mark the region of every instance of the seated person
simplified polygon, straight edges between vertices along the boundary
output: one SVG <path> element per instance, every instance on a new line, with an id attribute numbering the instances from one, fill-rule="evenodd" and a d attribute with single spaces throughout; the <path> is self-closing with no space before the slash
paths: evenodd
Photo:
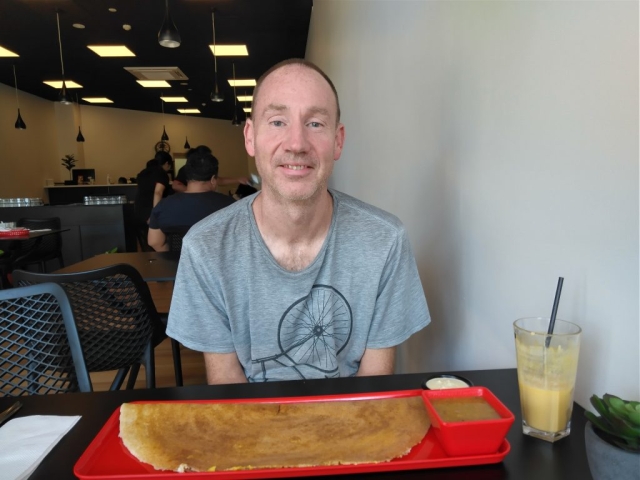
<path id="1" fill-rule="evenodd" d="M 185 166 L 181 167 L 177 173 L 175 178 L 172 183 L 172 187 L 175 192 L 185 192 L 187 185 Z M 234 184 L 249 185 L 249 180 L 245 177 L 217 177 L 217 185 L 222 186 L 230 185 Z M 187 158 L 195 152 L 199 152 L 212 153 L 211 149 L 205 145 L 200 145 L 200 146 L 190 149 L 187 154 Z"/>
<path id="2" fill-rule="evenodd" d="M 155 251 L 169 251 L 169 246 L 165 232 L 172 230 L 187 229 L 212 213 L 233 203 L 233 199 L 220 193 L 215 192 L 218 169 L 218 160 L 212 155 L 203 151 L 196 152 L 189 157 L 185 166 L 187 187 L 183 194 L 170 196 L 164 199 L 152 210 L 149 223 L 148 242 Z"/>
<path id="3" fill-rule="evenodd" d="M 253 113 L 244 128 L 246 150 L 255 160 L 263 189 L 210 216 L 191 228 L 184 240 L 168 321 L 167 334 L 191 350 L 203 352 L 209 384 L 219 384 L 393 374 L 396 347 L 429 323 L 430 315 L 407 233 L 399 218 L 327 186 L 334 162 L 340 158 L 345 136 L 335 87 L 326 75 L 316 66 L 305 60 L 292 58 L 265 72 L 254 89 Z"/>

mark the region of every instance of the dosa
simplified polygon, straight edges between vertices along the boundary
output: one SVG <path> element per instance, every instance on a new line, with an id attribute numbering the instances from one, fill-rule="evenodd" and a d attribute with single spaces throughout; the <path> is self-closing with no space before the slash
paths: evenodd
<path id="1" fill-rule="evenodd" d="M 312 466 L 385 462 L 404 455 L 426 435 L 430 424 L 422 398 L 415 396 L 402 398 L 280 404 L 250 403 L 157 403 L 122 404 L 120 412 L 120 437 L 130 453 L 140 461 L 151 465 L 157 470 L 188 471 L 211 471 Z"/>

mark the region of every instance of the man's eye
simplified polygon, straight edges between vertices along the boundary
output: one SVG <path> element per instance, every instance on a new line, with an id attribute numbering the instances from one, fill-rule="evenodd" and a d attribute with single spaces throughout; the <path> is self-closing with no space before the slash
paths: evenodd
<path id="1" fill-rule="evenodd" d="M 310 122 L 310 126 L 315 127 L 313 128 L 318 128 L 322 126 L 323 125 L 319 122 Z"/>
<path id="2" fill-rule="evenodd" d="M 271 122 L 272 125 L 278 127 L 282 126 L 285 124 L 281 121 L 279 120 L 275 120 Z"/>

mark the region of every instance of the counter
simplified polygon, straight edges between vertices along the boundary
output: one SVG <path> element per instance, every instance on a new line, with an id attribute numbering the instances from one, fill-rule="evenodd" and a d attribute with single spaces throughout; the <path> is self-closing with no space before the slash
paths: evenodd
<path id="1" fill-rule="evenodd" d="M 84 196 L 98 196 L 125 195 L 128 201 L 134 201 L 137 189 L 137 184 L 114 184 L 110 185 L 65 185 L 44 187 L 48 197 L 48 201 L 50 205 L 65 205 L 77 203 L 83 203 Z"/>

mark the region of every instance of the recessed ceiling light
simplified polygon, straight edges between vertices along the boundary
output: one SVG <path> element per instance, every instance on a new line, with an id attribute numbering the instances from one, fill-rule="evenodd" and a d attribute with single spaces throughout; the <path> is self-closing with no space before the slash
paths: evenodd
<path id="1" fill-rule="evenodd" d="M 248 51 L 246 45 L 221 45 L 218 44 L 214 45 L 208 45 L 212 53 L 217 56 L 249 56 Z"/>
<path id="2" fill-rule="evenodd" d="M 85 27 L 85 25 L 80 23 L 74 23 L 72 26 L 77 29 L 84 29 Z"/>
<path id="3" fill-rule="evenodd" d="M 181 82 L 180 85 L 184 85 L 184 86 L 188 85 L 188 82 Z"/>
<path id="4" fill-rule="evenodd" d="M 82 101 L 83 100 L 89 103 L 113 103 L 113 101 L 108 98 L 104 97 L 82 97 Z"/>
<path id="5" fill-rule="evenodd" d="M 131 25 L 127 24 L 123 24 L 122 27 L 125 31 L 130 31 L 132 29 Z"/>
<path id="6" fill-rule="evenodd" d="M 251 113 L 252 109 L 253 108 L 248 107 L 244 107 L 243 110 L 246 113 Z"/>
<path id="7" fill-rule="evenodd" d="M 111 8 L 108 8 L 108 11 L 112 13 L 118 12 L 117 11 L 117 9 L 113 7 L 109 7 Z"/>
<path id="8" fill-rule="evenodd" d="M 0 57 L 19 57 L 19 55 L 5 48 L 0 46 Z"/>
<path id="9" fill-rule="evenodd" d="M 229 79 L 228 81 L 231 87 L 235 86 L 238 87 L 251 87 L 256 86 L 256 80 L 254 79 L 240 79 L 232 80 L 234 79 Z"/>
<path id="10" fill-rule="evenodd" d="M 188 102 L 188 100 L 184 97 L 161 97 L 161 98 L 164 102 L 171 103 L 175 103 Z"/>
<path id="11" fill-rule="evenodd" d="M 170 87 L 169 83 L 163 80 L 137 80 L 137 82 L 141 85 L 146 88 L 151 88 Z"/>
<path id="12" fill-rule="evenodd" d="M 241 102 L 250 102 L 253 100 L 253 96 L 252 95 L 248 96 L 244 95 L 246 96 L 237 96 L 237 100 Z"/>
<path id="13" fill-rule="evenodd" d="M 192 108 L 188 108 L 186 109 L 178 109 L 176 110 L 180 113 L 187 114 L 192 114 L 201 113 L 199 109 Z"/>
<path id="14" fill-rule="evenodd" d="M 123 45 L 88 45 L 87 47 L 101 57 L 135 57 L 136 55 L 125 46 Z"/>
<path id="15" fill-rule="evenodd" d="M 45 81 L 42 83 L 44 83 L 52 87 L 57 89 L 61 89 L 62 87 L 62 81 Z M 82 85 L 81 85 L 70 80 L 65 80 L 65 82 L 66 88 L 70 89 L 75 88 L 83 88 Z"/>

